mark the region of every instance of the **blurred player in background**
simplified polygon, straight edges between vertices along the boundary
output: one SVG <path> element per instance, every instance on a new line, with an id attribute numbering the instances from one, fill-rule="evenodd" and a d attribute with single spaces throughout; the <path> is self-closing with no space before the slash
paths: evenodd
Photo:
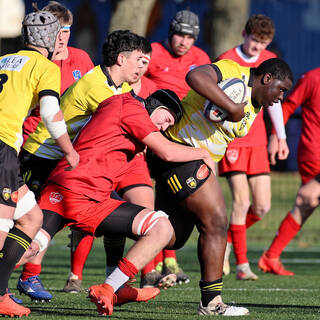
<path id="1" fill-rule="evenodd" d="M 42 10 L 52 13 L 58 20 L 61 26 L 56 42 L 56 47 L 52 57 L 53 62 L 60 68 L 61 76 L 61 87 L 60 91 L 61 95 L 76 81 L 82 77 L 86 73 L 94 67 L 93 63 L 87 53 L 82 50 L 68 46 L 68 42 L 70 37 L 70 29 L 73 23 L 73 14 L 65 7 L 55 1 L 51 1 Z M 46 251 L 42 251 L 33 260 L 23 266 L 23 270 L 17 284 L 18 290 L 28 295 L 33 299 L 49 301 L 53 297 L 43 286 L 40 278 L 42 259 Z M 37 169 L 37 172 L 32 172 L 24 168 L 24 163 L 30 161 L 31 154 L 23 149 L 19 156 L 22 166 L 22 173 L 26 183 L 30 189 L 34 192 L 37 198 L 40 192 L 41 185 L 44 179 L 41 175 L 48 175 L 48 169 L 44 171 Z M 26 141 L 30 133 L 34 132 L 38 124 L 41 119 L 39 111 L 39 106 L 33 110 L 31 114 L 26 120 L 23 127 L 24 141 Z M 34 4 L 34 10 L 38 10 L 37 6 Z"/>
<path id="2" fill-rule="evenodd" d="M 172 90 L 182 99 L 188 92 L 190 88 L 185 79 L 187 72 L 200 65 L 211 63 L 210 59 L 204 51 L 194 45 L 200 32 L 199 18 L 196 14 L 188 10 L 183 10 L 176 13 L 169 26 L 168 39 L 162 42 L 158 42 L 152 43 L 153 58 L 150 62 L 146 76 L 151 79 L 157 84 L 158 88 L 167 88 Z M 189 278 L 178 265 L 175 250 L 164 250 L 142 270 L 141 279 L 141 287 L 147 287 L 152 286 L 158 281 L 162 274 L 176 273 L 178 283 L 185 283 L 189 282 Z"/>
<path id="3" fill-rule="evenodd" d="M 30 313 L 29 309 L 17 304 L 11 299 L 7 292 L 9 278 L 17 262 L 30 246 L 31 240 L 36 239 L 30 249 L 36 253 L 43 250 L 47 245 L 47 239 L 45 234 L 39 231 L 42 224 L 43 217 L 42 212 L 38 206 L 33 193 L 23 181 L 20 171 L 20 165 L 18 155 L 23 141 L 22 132 L 23 121 L 36 105 L 40 103 L 40 114 L 50 137 L 58 144 L 69 166 L 68 170 L 74 169 L 79 164 L 79 155 L 74 149 L 67 132 L 63 114 L 59 108 L 60 74 L 59 68 L 47 59 L 51 57 L 55 48 L 57 35 L 60 30 L 59 20 L 50 13 L 43 11 L 27 14 L 22 23 L 22 35 L 25 48 L 16 53 L 0 57 L 0 68 L 1 90 L 0 99 L 1 119 L 0 132 L 2 165 L 1 182 L 1 196 L 0 253 L 0 314 L 4 315 L 21 317 Z"/>
<path id="4" fill-rule="evenodd" d="M 283 116 L 285 123 L 298 107 L 301 105 L 302 115 L 302 130 L 299 143 L 297 160 L 302 183 L 301 189 L 307 183 L 313 179 L 318 179 L 317 177 L 320 171 L 320 108 L 318 107 L 320 99 L 320 68 L 316 68 L 306 73 L 301 77 L 288 97 L 287 97 L 282 106 L 283 110 Z M 308 218 L 313 212 L 316 207 L 300 206 L 296 204 L 293 208 L 287 215 L 280 225 L 276 236 L 268 249 L 259 260 L 258 265 L 261 270 L 279 275 L 293 276 L 294 273 L 285 269 L 281 262 L 280 257 L 283 250 L 296 235 Z M 300 192 L 299 188 L 298 197 Z"/>
<path id="5" fill-rule="evenodd" d="M 263 112 L 260 112 L 254 122 L 248 134 L 240 139 L 236 139 L 229 144 L 224 158 L 219 163 L 219 174 L 226 177 L 232 193 L 232 210 L 228 234 L 228 238 L 225 256 L 224 269 L 224 274 L 228 275 L 230 271 L 229 256 L 233 245 L 237 268 L 235 277 L 240 280 L 255 280 L 259 277 L 252 272 L 248 261 L 247 254 L 246 229 L 258 221 L 269 211 L 271 204 L 271 193 L 270 170 L 268 157 L 266 129 L 263 118 Z M 259 14 L 249 18 L 242 33 L 244 40 L 242 44 L 220 55 L 217 60 L 230 59 L 238 63 L 242 66 L 257 67 L 266 60 L 277 56 L 266 49 L 274 37 L 275 29 L 272 21 L 269 17 Z M 280 102 L 267 109 L 271 119 L 277 129 L 277 136 L 272 136 L 270 146 L 271 163 L 275 165 L 275 154 L 278 153 L 278 159 L 286 159 L 288 152 Z M 252 204 L 250 199 L 251 192 Z"/>

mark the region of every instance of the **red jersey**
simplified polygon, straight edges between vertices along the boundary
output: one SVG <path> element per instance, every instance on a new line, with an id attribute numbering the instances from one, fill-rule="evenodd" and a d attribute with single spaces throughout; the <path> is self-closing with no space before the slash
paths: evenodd
<path id="1" fill-rule="evenodd" d="M 197 66 L 211 63 L 209 56 L 201 49 L 193 45 L 186 54 L 182 56 L 174 56 L 165 45 L 166 44 L 157 42 L 152 44 L 152 57 L 149 64 L 146 76 L 155 82 L 159 89 L 169 89 L 175 92 L 179 97 L 181 99 L 187 94 L 190 89 L 185 80 L 185 76 L 189 71 Z"/>
<path id="2" fill-rule="evenodd" d="M 228 148 L 237 147 L 249 147 L 254 146 L 267 145 L 267 140 L 266 129 L 265 124 L 263 118 L 263 112 L 260 112 L 253 123 L 247 135 L 241 138 L 235 138 L 228 146 Z M 275 58 L 276 56 L 273 52 L 266 50 L 262 51 L 259 56 L 252 57 L 248 57 L 244 54 L 239 46 L 227 51 L 219 56 L 217 60 L 225 59 L 229 59 L 234 61 L 243 66 L 253 67 L 257 67 L 263 62 L 271 58 Z"/>
<path id="3" fill-rule="evenodd" d="M 62 95 L 72 84 L 83 76 L 83 75 L 94 67 L 93 63 L 90 58 L 88 54 L 83 50 L 71 47 L 68 47 L 68 58 L 65 60 L 55 60 L 53 61 L 56 65 L 60 67 L 61 73 L 61 89 L 60 94 Z M 40 116 L 39 107 L 36 107 L 32 112 L 30 116 L 25 120 L 23 127 L 23 136 L 25 141 L 30 133 L 34 132 L 40 120 Z"/>
<path id="4" fill-rule="evenodd" d="M 290 94 L 282 104 L 284 123 L 286 123 L 295 110 L 301 105 L 302 117 L 302 128 L 298 150 L 298 162 L 311 161 L 320 161 L 320 109 L 319 105 L 320 97 L 320 68 L 316 68 L 304 74 L 299 80 Z"/>
<path id="5" fill-rule="evenodd" d="M 150 95 L 155 92 L 158 88 L 155 82 L 144 76 L 142 76 L 141 81 L 141 88 L 138 94 L 141 98 L 145 99 Z"/>
<path id="6" fill-rule="evenodd" d="M 127 172 L 131 172 L 131 161 L 136 154 L 144 150 L 145 145 L 140 141 L 152 132 L 159 131 L 152 122 L 143 104 L 136 99 L 132 97 L 131 91 L 124 94 L 112 96 L 101 103 L 86 125 L 82 129 L 77 137 L 75 138 L 74 147 L 80 156 L 80 161 L 77 167 L 71 171 L 64 170 L 68 165 L 64 157 L 51 173 L 48 179 L 72 191 L 86 196 L 97 201 L 103 201 L 112 190 L 114 184 L 122 180 L 125 176 Z"/>

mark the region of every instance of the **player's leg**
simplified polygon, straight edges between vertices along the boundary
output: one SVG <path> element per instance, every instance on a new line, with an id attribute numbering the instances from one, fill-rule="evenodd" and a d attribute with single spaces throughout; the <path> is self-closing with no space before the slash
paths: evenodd
<path id="1" fill-rule="evenodd" d="M 40 194 L 41 188 L 47 179 L 50 173 L 56 165 L 57 161 L 38 157 L 22 149 L 19 155 L 19 159 L 21 164 L 21 173 L 26 184 L 30 190 L 34 192 L 36 199 L 38 199 Z M 45 249 L 33 258 L 23 265 L 23 269 L 18 281 L 17 286 L 20 292 L 30 296 L 31 299 L 35 299 L 39 301 L 50 301 L 52 298 L 52 294 L 43 287 L 40 277 L 42 266 L 42 261 L 47 249 Z M 36 293 L 32 292 L 36 289 Z"/>
<path id="2" fill-rule="evenodd" d="M 250 275 L 248 270 L 243 270 L 245 266 L 248 266 L 247 252 L 246 231 L 246 217 L 248 209 L 250 206 L 250 194 L 248 182 L 246 174 L 243 172 L 235 172 L 228 175 L 227 179 L 232 193 L 232 210 L 228 232 L 231 236 L 234 252 L 236 260 L 237 270 L 237 279 L 243 279 L 247 278 L 245 271 L 248 271 L 248 278 Z M 229 264 L 229 258 L 226 252 L 224 260 L 224 269 L 226 268 L 226 264 Z"/>
<path id="3" fill-rule="evenodd" d="M 83 231 L 75 230 L 71 228 L 69 236 L 70 238 L 70 263 L 71 269 L 68 278 L 64 287 L 62 291 L 69 293 L 78 293 L 82 291 L 82 279 L 84 266 L 92 247 L 94 239 L 92 236 L 82 232 Z"/>
<path id="4" fill-rule="evenodd" d="M 288 212 L 286 216 L 281 223 L 277 233 L 267 251 L 264 252 L 258 263 L 259 268 L 265 272 L 269 272 L 280 275 L 294 276 L 293 272 L 286 270 L 281 262 L 280 257 L 281 253 L 290 242 L 294 238 L 310 215 L 313 213 L 314 209 L 302 208 L 295 206 L 292 210 Z M 320 169 L 320 161 L 316 162 L 299 162 L 299 172 L 301 176 L 302 184 L 306 183 L 315 177 L 318 173 Z"/>
<path id="5" fill-rule="evenodd" d="M 101 222 L 96 230 L 95 235 L 100 236 L 105 234 L 124 235 L 137 240 L 127 252 L 127 256 L 120 260 L 117 267 L 106 279 L 104 284 L 89 287 L 89 296 L 93 302 L 97 305 L 99 313 L 105 315 L 112 314 L 113 308 L 116 298 L 115 292 L 125 283 L 131 278 L 135 276 L 155 255 L 167 245 L 173 234 L 173 229 L 166 214 L 161 211 L 152 211 L 139 206 L 128 203 L 122 203 L 109 215 Z M 153 290 L 160 290 L 155 288 L 149 288 Z M 142 291 L 147 289 L 138 289 Z"/>
<path id="6" fill-rule="evenodd" d="M 212 173 L 205 182 L 198 190 L 182 201 L 182 205 L 193 213 L 196 221 L 196 225 L 199 231 L 198 250 L 198 254 L 201 270 L 201 278 L 200 282 L 201 298 L 198 311 L 199 315 L 212 315 L 220 313 L 226 315 L 244 315 L 249 312 L 246 308 L 230 306 L 225 305 L 222 301 L 221 295 L 223 284 L 222 277 L 224 254 L 226 244 L 227 220 L 225 203 L 221 189 L 217 179 Z"/>

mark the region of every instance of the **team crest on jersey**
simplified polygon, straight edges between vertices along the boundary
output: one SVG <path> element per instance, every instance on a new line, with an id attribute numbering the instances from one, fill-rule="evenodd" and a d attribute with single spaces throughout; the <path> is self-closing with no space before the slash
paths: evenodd
<path id="1" fill-rule="evenodd" d="M 54 204 L 58 203 L 62 201 L 63 197 L 60 193 L 56 192 L 51 192 L 49 197 L 49 201 L 53 204 Z"/>
<path id="2" fill-rule="evenodd" d="M 197 183 L 194 177 L 189 177 L 186 181 L 187 185 L 192 189 L 195 189 L 197 187 Z"/>
<path id="3" fill-rule="evenodd" d="M 208 167 L 204 164 L 202 164 L 198 170 L 196 174 L 196 176 L 198 180 L 202 180 L 208 177 L 209 173 L 209 171 Z"/>
<path id="4" fill-rule="evenodd" d="M 77 80 L 81 78 L 81 71 L 79 70 L 76 70 L 72 71 L 73 76 L 75 80 Z"/>
<path id="5" fill-rule="evenodd" d="M 16 192 L 12 192 L 11 196 L 11 200 L 15 203 L 19 202 L 18 201 L 18 191 L 14 191 Z"/>
<path id="6" fill-rule="evenodd" d="M 238 160 L 239 156 L 239 151 L 235 149 L 230 149 L 232 150 L 227 150 L 226 155 L 227 159 L 230 163 L 234 163 Z"/>
<path id="7" fill-rule="evenodd" d="M 3 188 L 2 192 L 2 196 L 5 201 L 9 200 L 10 196 L 11 198 L 12 190 L 9 188 Z"/>

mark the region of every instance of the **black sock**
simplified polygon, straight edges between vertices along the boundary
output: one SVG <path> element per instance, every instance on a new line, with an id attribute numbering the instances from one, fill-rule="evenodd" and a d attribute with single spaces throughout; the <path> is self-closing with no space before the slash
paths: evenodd
<path id="1" fill-rule="evenodd" d="M 210 301 L 216 297 L 216 296 L 221 295 L 223 284 L 222 278 L 221 278 L 214 281 L 208 282 L 200 280 L 199 284 L 201 292 L 201 300 L 203 307 L 207 307 Z"/>
<path id="2" fill-rule="evenodd" d="M 25 233 L 18 229 L 14 227 L 14 228 L 10 230 L 4 244 L 3 248 L 0 252 L 0 296 L 4 295 L 8 287 L 8 282 L 17 262 L 18 262 L 31 243 L 32 239 L 28 237 Z"/>

